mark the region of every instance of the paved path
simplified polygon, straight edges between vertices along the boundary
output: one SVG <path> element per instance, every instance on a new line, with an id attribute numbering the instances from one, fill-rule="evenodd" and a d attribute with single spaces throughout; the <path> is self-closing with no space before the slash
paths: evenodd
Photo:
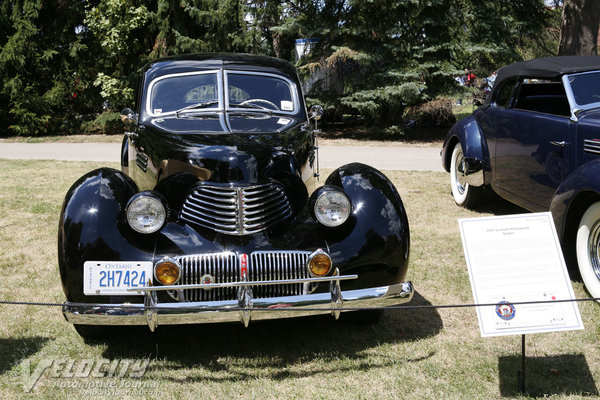
<path id="1" fill-rule="evenodd" d="M 346 163 L 358 161 L 372 166 L 381 170 L 406 170 L 429 171 L 442 171 L 440 156 L 440 149 L 436 147 L 399 146 L 347 145 L 335 145 L 327 144 L 320 146 L 319 156 L 321 168 L 335 168 Z M 14 143 L 0 142 L 0 158 L 11 159 L 46 159 L 80 161 L 96 161 L 119 162 L 120 158 L 120 143 L 114 143 Z"/>

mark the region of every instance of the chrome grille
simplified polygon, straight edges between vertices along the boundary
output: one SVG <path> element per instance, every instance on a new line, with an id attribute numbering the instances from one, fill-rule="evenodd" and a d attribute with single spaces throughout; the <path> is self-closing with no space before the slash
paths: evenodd
<path id="1" fill-rule="evenodd" d="M 259 232 L 291 216 L 292 212 L 291 206 L 283 188 L 276 184 L 265 184 L 256 186 L 234 187 L 200 185 L 196 187 L 184 202 L 180 216 L 182 220 L 208 228 L 221 233 L 236 235 L 241 235 Z"/>
<path id="2" fill-rule="evenodd" d="M 248 261 L 248 275 L 247 280 L 252 281 L 309 278 L 305 265 L 310 251 L 259 251 L 251 254 Z M 182 268 L 182 276 L 178 284 L 184 285 L 189 284 L 200 284 L 203 276 L 208 274 L 213 277 L 215 283 L 236 282 L 241 281 L 241 270 L 238 254 L 231 252 L 176 257 Z M 177 299 L 187 301 L 213 301 L 236 300 L 238 288 L 195 289 L 184 289 L 183 298 Z M 252 286 L 253 298 L 264 298 L 282 296 L 302 295 L 304 291 L 304 286 L 301 282 L 297 284 L 273 285 L 264 285 Z"/>
<path id="3" fill-rule="evenodd" d="M 182 268 L 182 276 L 179 283 L 183 285 L 188 284 L 200 284 L 202 276 L 208 274 L 212 276 L 215 282 L 223 283 L 226 282 L 236 282 L 240 280 L 240 269 L 237 255 L 231 252 L 208 254 L 178 257 L 177 260 L 180 264 Z M 200 289 L 192 289 L 184 290 L 184 299 L 188 301 L 207 301 L 230 300 L 237 298 L 237 288 L 217 288 L 208 290 Z"/>
<path id="4" fill-rule="evenodd" d="M 280 251 L 282 252 L 255 252 L 251 254 L 248 272 L 248 279 L 251 281 L 272 280 L 293 279 L 300 279 L 309 277 L 305 264 L 310 252 Z M 303 292 L 303 283 L 296 284 L 252 286 L 253 298 L 265 298 L 283 296 L 301 295 Z"/>
<path id="5" fill-rule="evenodd" d="M 136 152 L 136 163 L 137 165 L 142 171 L 147 172 L 148 166 L 148 157 L 144 154 L 140 152 Z"/>
<path id="6" fill-rule="evenodd" d="M 596 139 L 585 139 L 584 142 L 584 152 L 591 153 L 591 154 L 600 155 L 600 140 Z"/>

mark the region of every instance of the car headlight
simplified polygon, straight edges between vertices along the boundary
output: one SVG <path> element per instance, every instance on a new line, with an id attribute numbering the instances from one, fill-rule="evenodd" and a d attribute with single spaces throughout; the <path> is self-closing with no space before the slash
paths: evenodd
<path id="1" fill-rule="evenodd" d="M 163 225 L 166 219 L 166 210 L 161 200 L 155 195 L 149 192 L 141 192 L 132 197 L 126 209 L 127 220 L 132 229 L 138 232 L 146 234 L 153 233 L 159 230 Z"/>
<path id="2" fill-rule="evenodd" d="M 309 255 L 306 264 L 307 269 L 311 276 L 320 277 L 326 276 L 330 271 L 332 267 L 332 261 L 329 255 L 321 249 L 319 249 Z"/>
<path id="3" fill-rule="evenodd" d="M 323 190 L 318 196 L 314 204 L 314 214 L 318 222 L 328 227 L 336 227 L 342 224 L 347 220 L 351 213 L 352 209 L 350 201 L 342 190 L 328 188 Z"/>
<path id="4" fill-rule="evenodd" d="M 178 262 L 170 258 L 166 257 L 155 265 L 154 270 L 154 275 L 157 281 L 163 284 L 167 285 L 171 285 L 175 284 L 180 280 L 181 276 L 181 267 Z"/>

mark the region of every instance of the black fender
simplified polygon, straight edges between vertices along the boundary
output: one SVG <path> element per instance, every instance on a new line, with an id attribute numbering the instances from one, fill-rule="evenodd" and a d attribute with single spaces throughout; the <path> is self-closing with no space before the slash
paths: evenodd
<path id="1" fill-rule="evenodd" d="M 352 215 L 341 227 L 333 228 L 320 227 L 327 232 L 321 234 L 327 240 L 334 265 L 343 265 L 343 274 L 359 274 L 361 287 L 385 285 L 404 281 L 408 267 L 410 239 L 408 218 L 400 196 L 393 184 L 383 173 L 369 166 L 358 163 L 353 163 L 342 166 L 331 173 L 324 184 L 340 187 L 349 198 L 352 205 Z M 347 281 L 344 286 L 347 290 L 352 288 L 352 281 Z"/>
<path id="2" fill-rule="evenodd" d="M 75 182 L 66 195 L 62 208 L 58 230 L 58 256 L 59 268 L 63 289 L 68 301 L 79 302 L 107 302 L 111 296 L 83 296 L 83 265 L 85 261 L 99 260 L 104 261 L 118 261 L 129 260 L 152 261 L 154 251 L 154 240 L 149 240 L 131 229 L 126 221 L 125 210 L 129 199 L 138 192 L 137 186 L 130 178 L 120 171 L 108 168 L 101 168 L 88 173 Z"/>

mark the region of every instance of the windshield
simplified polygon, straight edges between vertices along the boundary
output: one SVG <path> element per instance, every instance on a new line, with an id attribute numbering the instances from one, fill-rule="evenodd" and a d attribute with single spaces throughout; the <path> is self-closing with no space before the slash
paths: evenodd
<path id="1" fill-rule="evenodd" d="M 216 72 L 188 75 L 172 75 L 159 78 L 152 82 L 149 87 L 148 112 L 154 115 L 161 115 L 194 106 L 194 105 L 204 103 L 208 104 L 208 108 L 218 108 L 218 76 Z"/>
<path id="2" fill-rule="evenodd" d="M 600 103 L 600 72 L 590 72 L 586 73 L 569 75 L 568 80 L 572 93 L 574 103 L 578 106 L 588 106 L 596 103 Z"/>
<path id="3" fill-rule="evenodd" d="M 159 77 L 150 83 L 146 100 L 146 112 L 152 116 L 162 116 L 174 113 L 179 117 L 186 115 L 227 110 L 231 112 L 259 112 L 293 114 L 298 110 L 298 103 L 293 83 L 286 78 L 271 74 L 225 71 L 223 76 L 220 71 L 176 74 Z M 222 98 L 223 88 L 226 88 L 225 99 Z"/>
<path id="4" fill-rule="evenodd" d="M 228 104 L 229 108 L 263 108 L 275 111 L 295 111 L 295 106 L 290 84 L 285 80 L 276 76 L 266 75 L 258 75 L 242 73 L 237 73 L 227 72 Z"/>

